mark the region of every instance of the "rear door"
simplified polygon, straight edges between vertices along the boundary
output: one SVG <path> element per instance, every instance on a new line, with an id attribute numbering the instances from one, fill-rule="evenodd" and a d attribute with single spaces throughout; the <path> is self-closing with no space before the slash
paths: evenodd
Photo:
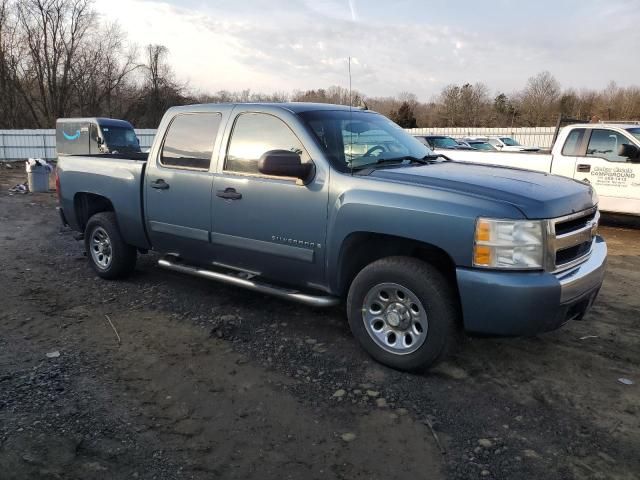
<path id="1" fill-rule="evenodd" d="M 294 121 L 293 114 L 278 110 L 255 111 L 254 107 L 239 106 L 234 111 L 234 118 L 228 138 L 226 153 L 221 159 L 220 171 L 215 180 L 213 199 L 213 224 L 212 241 L 222 264 L 251 271 L 289 284 L 315 286 L 323 283 L 328 195 L 328 167 L 315 161 L 315 176 L 306 186 L 292 178 L 265 176 L 258 171 L 258 159 L 266 152 L 272 150 L 289 150 L 299 152 L 303 162 L 311 162 L 308 145 L 303 144 L 303 138 L 310 143 L 310 135 Z"/>
<path id="2" fill-rule="evenodd" d="M 221 112 L 207 112 L 178 113 L 171 119 L 160 147 L 153 150 L 148 161 L 144 187 L 146 196 L 145 209 L 148 233 L 154 248 L 162 252 L 176 253 L 186 259 L 205 262 L 213 259 L 213 253 L 209 243 L 211 227 L 211 193 L 213 181 L 213 174 L 210 169 L 223 117 Z"/>
<path id="3" fill-rule="evenodd" d="M 630 213 L 635 213 L 629 211 L 630 199 L 640 200 L 640 164 L 629 162 L 627 158 L 618 155 L 618 147 L 622 144 L 635 144 L 635 142 L 620 132 L 605 128 L 594 128 L 587 130 L 588 139 L 584 156 L 577 159 L 574 178 L 587 182 L 593 185 L 600 199 L 600 209 L 607 211 Z"/>

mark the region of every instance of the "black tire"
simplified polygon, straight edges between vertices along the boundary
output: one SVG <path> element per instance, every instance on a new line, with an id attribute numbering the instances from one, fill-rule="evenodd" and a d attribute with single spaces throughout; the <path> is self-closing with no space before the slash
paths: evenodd
<path id="1" fill-rule="evenodd" d="M 388 257 L 369 264 L 354 279 L 350 287 L 347 300 L 347 314 L 352 333 L 363 348 L 376 360 L 392 368 L 408 371 L 423 370 L 434 365 L 448 353 L 457 342 L 460 331 L 460 316 L 457 298 L 451 285 L 439 271 L 425 262 L 409 257 Z M 375 292 L 381 288 L 380 295 L 387 295 L 379 285 L 392 283 L 404 287 L 420 301 L 426 316 L 426 337 L 419 337 L 423 343 L 413 352 L 401 354 L 388 351 L 380 344 L 385 339 L 374 340 L 375 331 L 370 334 L 365 324 L 365 301 L 370 291 Z M 377 319 L 374 323 L 388 328 L 387 320 L 384 314 L 380 314 L 384 319 L 382 324 Z M 397 302 L 389 300 L 389 305 Z M 386 307 L 382 306 L 381 311 Z"/>
<path id="2" fill-rule="evenodd" d="M 101 212 L 92 216 L 87 223 L 85 230 L 85 247 L 88 259 L 91 266 L 98 276 L 107 279 L 114 279 L 123 278 L 131 274 L 135 268 L 137 257 L 137 252 L 136 248 L 125 243 L 120 233 L 114 212 Z M 99 234 L 101 235 L 106 234 L 108 242 L 108 247 L 110 255 L 108 263 L 104 260 L 105 256 L 99 257 L 99 253 L 92 254 L 92 248 L 97 248 L 93 238 Z M 102 265 L 100 258 L 102 258 Z"/>

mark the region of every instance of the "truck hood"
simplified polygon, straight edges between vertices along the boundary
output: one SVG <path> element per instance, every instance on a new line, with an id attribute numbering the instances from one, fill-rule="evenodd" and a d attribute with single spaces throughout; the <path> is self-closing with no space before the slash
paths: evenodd
<path id="1" fill-rule="evenodd" d="M 419 186 L 438 188 L 511 204 L 518 208 L 528 219 L 542 219 L 559 217 L 587 209 L 593 206 L 596 197 L 591 186 L 568 178 L 544 173 L 520 169 L 500 167 L 488 165 L 450 161 L 435 164 L 398 168 L 373 170 L 371 177 Z"/>

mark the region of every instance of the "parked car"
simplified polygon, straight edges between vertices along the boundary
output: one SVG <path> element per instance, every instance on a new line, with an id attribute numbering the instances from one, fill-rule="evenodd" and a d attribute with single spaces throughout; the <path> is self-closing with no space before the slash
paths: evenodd
<path id="1" fill-rule="evenodd" d="M 552 148 L 551 154 L 533 153 L 510 153 L 492 154 L 488 152 L 457 152 L 446 151 L 446 155 L 455 160 L 523 168 L 566 176 L 592 185 L 598 193 L 600 200 L 599 205 L 600 211 L 640 216 L 640 126 L 619 124 L 575 124 L 563 128 Z"/>
<path id="2" fill-rule="evenodd" d="M 414 135 L 417 139 L 423 143 L 431 149 L 470 149 L 470 147 L 461 144 L 453 138 L 448 136 L 436 135 Z"/>
<path id="3" fill-rule="evenodd" d="M 432 151 L 381 114 L 332 105 L 295 103 L 287 104 L 254 104 L 196 105 L 170 108 L 163 118 L 146 163 L 126 156 L 61 156 L 56 177 L 62 222 L 83 233 L 89 263 L 100 278 L 115 279 L 132 273 L 138 252 L 161 252 L 160 267 L 223 282 L 318 307 L 346 303 L 348 321 L 355 338 L 373 358 L 394 368 L 412 370 L 427 367 L 446 355 L 460 329 L 483 334 L 528 335 L 555 329 L 570 320 L 582 318 L 594 301 L 603 281 L 607 251 L 605 242 L 596 233 L 598 221 L 597 198 L 591 186 L 565 178 L 528 171 L 448 161 Z"/>
<path id="4" fill-rule="evenodd" d="M 133 127 L 129 122 L 123 120 L 108 118 L 61 118 L 56 121 L 56 145 L 57 155 L 82 155 L 128 153 L 141 153 L 140 144 Z"/>
<path id="5" fill-rule="evenodd" d="M 486 142 L 490 144 L 498 150 L 506 152 L 508 151 L 512 152 L 521 151 L 537 151 L 541 149 L 538 147 L 534 147 L 521 145 L 519 142 L 512 138 L 507 136 L 497 136 L 493 137 L 487 137 Z"/>

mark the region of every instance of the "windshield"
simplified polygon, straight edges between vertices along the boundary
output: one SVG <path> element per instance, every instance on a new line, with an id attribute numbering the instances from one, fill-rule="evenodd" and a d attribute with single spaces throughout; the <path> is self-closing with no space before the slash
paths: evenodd
<path id="1" fill-rule="evenodd" d="M 139 143 L 137 137 L 133 129 L 124 127 L 113 127 L 111 126 L 107 127 L 103 126 L 101 128 L 104 138 L 105 144 L 110 148 L 118 147 L 123 148 L 139 148 Z"/>
<path id="2" fill-rule="evenodd" d="M 422 158 L 433 153 L 429 148 L 407 133 L 400 127 L 385 117 L 379 114 L 357 110 L 351 111 L 336 111 L 324 110 L 304 112 L 299 114 L 317 138 L 325 153 L 339 170 L 348 171 L 352 168 L 359 168 L 386 160 L 400 159 L 406 157 Z"/>
<path id="3" fill-rule="evenodd" d="M 510 146 L 522 146 L 518 142 L 513 139 L 509 137 L 501 137 L 500 139 L 505 145 Z"/>
<path id="4" fill-rule="evenodd" d="M 637 139 L 640 140 L 640 127 L 636 127 L 638 128 L 628 128 L 627 131 L 633 136 Z"/>
<path id="5" fill-rule="evenodd" d="M 432 137 L 429 139 L 435 148 L 455 148 L 459 146 L 459 143 L 452 138 L 448 137 Z"/>
<path id="6" fill-rule="evenodd" d="M 475 149 L 482 150 L 488 150 L 492 151 L 495 150 L 493 146 L 488 143 L 484 142 L 469 142 L 469 146 Z"/>

